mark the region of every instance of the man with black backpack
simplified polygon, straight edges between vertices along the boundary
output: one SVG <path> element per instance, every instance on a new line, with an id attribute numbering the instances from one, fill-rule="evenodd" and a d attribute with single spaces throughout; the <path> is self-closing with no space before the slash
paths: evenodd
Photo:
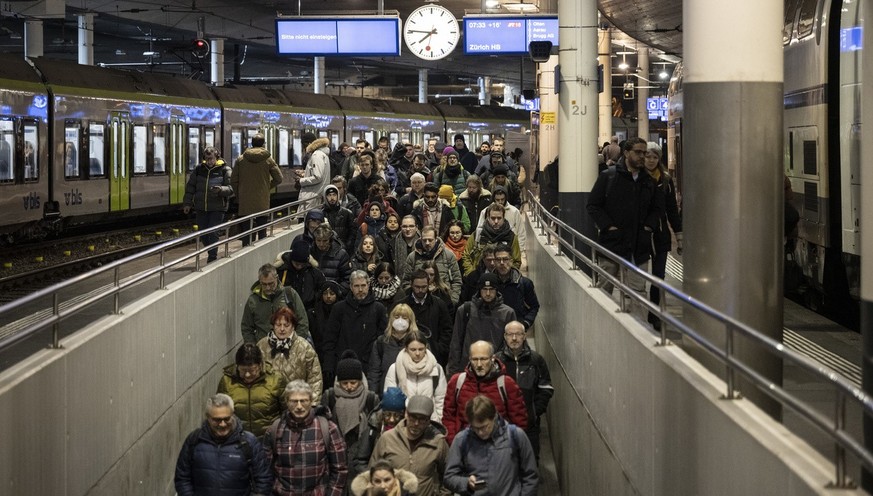
<path id="1" fill-rule="evenodd" d="M 203 425 L 188 435 L 179 454 L 175 471 L 175 488 L 178 496 L 212 495 L 217 494 L 246 496 L 269 495 L 272 478 L 262 446 L 253 434 L 243 430 L 242 424 L 234 414 L 234 402 L 228 395 L 220 393 L 208 398 Z"/>

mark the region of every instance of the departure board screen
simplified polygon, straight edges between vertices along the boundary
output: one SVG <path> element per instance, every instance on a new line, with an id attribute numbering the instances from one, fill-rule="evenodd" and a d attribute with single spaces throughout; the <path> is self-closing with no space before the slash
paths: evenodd
<path id="1" fill-rule="evenodd" d="M 558 46 L 558 18 L 554 16 L 532 16 L 518 17 L 497 15 L 493 16 L 464 17 L 464 46 L 466 55 L 520 55 L 528 53 L 528 46 L 531 41 L 551 41 L 554 46 Z"/>
<path id="2" fill-rule="evenodd" d="M 283 55 L 308 56 L 344 56 L 348 55 L 367 56 L 400 56 L 400 19 L 395 17 L 355 18 L 320 18 L 302 17 L 293 19 L 285 18 L 276 20 L 276 33 L 277 53 Z"/>

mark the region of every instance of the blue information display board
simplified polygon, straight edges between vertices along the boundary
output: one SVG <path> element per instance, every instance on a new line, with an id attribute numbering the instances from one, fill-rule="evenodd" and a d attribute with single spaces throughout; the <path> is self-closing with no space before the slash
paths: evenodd
<path id="1" fill-rule="evenodd" d="M 554 46 L 558 46 L 558 18 L 554 16 L 497 16 L 486 16 L 464 17 L 464 51 L 466 55 L 520 55 L 528 53 L 528 46 L 531 41 L 551 41 Z"/>
<path id="2" fill-rule="evenodd" d="M 292 19 L 286 18 L 276 20 L 276 33 L 277 53 L 283 55 L 308 56 L 400 56 L 400 19 L 395 17 L 350 18 L 325 18 L 301 17 Z"/>
<path id="3" fill-rule="evenodd" d="M 668 117 L 668 99 L 665 97 L 648 97 L 647 102 L 648 120 L 654 120 L 667 121 Z"/>

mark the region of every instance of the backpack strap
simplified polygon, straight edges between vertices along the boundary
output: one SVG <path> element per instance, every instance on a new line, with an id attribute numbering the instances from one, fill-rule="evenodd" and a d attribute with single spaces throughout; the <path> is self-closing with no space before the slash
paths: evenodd
<path id="1" fill-rule="evenodd" d="M 465 381 L 466 377 L 466 372 L 459 372 L 456 384 L 455 398 L 456 404 L 459 400 L 459 397 L 461 389 Z"/>
<path id="2" fill-rule="evenodd" d="M 243 454 L 247 466 L 251 469 L 251 462 L 253 458 L 253 453 L 251 444 L 245 439 L 244 431 L 238 442 L 238 445 Z"/>
<path id="3" fill-rule="evenodd" d="M 318 421 L 323 440 L 325 447 L 325 453 L 329 452 L 330 442 L 330 434 L 328 421 L 325 417 L 320 415 L 316 415 L 316 420 Z"/>
<path id="4" fill-rule="evenodd" d="M 194 448 L 199 442 L 199 428 L 189 433 L 184 442 L 184 446 L 188 446 L 189 462 L 189 466 L 193 466 L 194 454 Z"/>
<path id="5" fill-rule="evenodd" d="M 496 380 L 499 392 L 503 400 L 506 409 L 507 417 L 509 413 L 509 406 L 508 395 L 506 390 L 505 381 L 505 375 L 500 374 Z"/>

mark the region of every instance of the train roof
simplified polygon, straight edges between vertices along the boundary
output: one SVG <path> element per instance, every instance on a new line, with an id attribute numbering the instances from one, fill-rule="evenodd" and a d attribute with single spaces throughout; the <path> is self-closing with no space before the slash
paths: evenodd
<path id="1" fill-rule="evenodd" d="M 454 105 L 436 104 L 435 106 L 440 110 L 447 120 L 464 121 L 478 121 L 489 120 L 516 121 L 526 123 L 530 121 L 530 113 L 527 111 L 515 109 L 509 107 L 493 106 L 462 106 Z"/>
<path id="2" fill-rule="evenodd" d="M 169 101 L 179 104 L 218 106 L 217 101 L 205 83 L 185 78 L 153 73 L 130 71 L 82 65 L 69 61 L 41 58 L 32 60 L 47 84 L 56 92 L 73 94 L 83 96 L 95 96 L 124 99 L 150 101 Z"/>
<path id="3" fill-rule="evenodd" d="M 317 109 L 321 112 L 328 113 L 340 113 L 340 108 L 336 101 L 329 95 L 300 92 L 269 88 L 262 88 L 254 86 L 226 86 L 224 87 L 214 87 L 213 90 L 218 99 L 228 106 L 237 105 L 243 107 L 261 108 L 265 106 L 282 107 L 292 107 L 296 109 Z"/>
<path id="4" fill-rule="evenodd" d="M 432 105 L 401 101 L 342 96 L 334 96 L 336 100 L 344 111 L 360 114 L 375 115 L 380 114 L 422 116 L 427 116 L 440 117 L 441 115 Z"/>
<path id="5" fill-rule="evenodd" d="M 3 86 L 9 88 L 17 87 L 16 89 L 26 89 L 37 92 L 45 93 L 45 88 L 38 74 L 28 62 L 21 55 L 0 54 L 0 64 L 4 68 L 0 73 L 0 79 L 4 80 Z"/>

